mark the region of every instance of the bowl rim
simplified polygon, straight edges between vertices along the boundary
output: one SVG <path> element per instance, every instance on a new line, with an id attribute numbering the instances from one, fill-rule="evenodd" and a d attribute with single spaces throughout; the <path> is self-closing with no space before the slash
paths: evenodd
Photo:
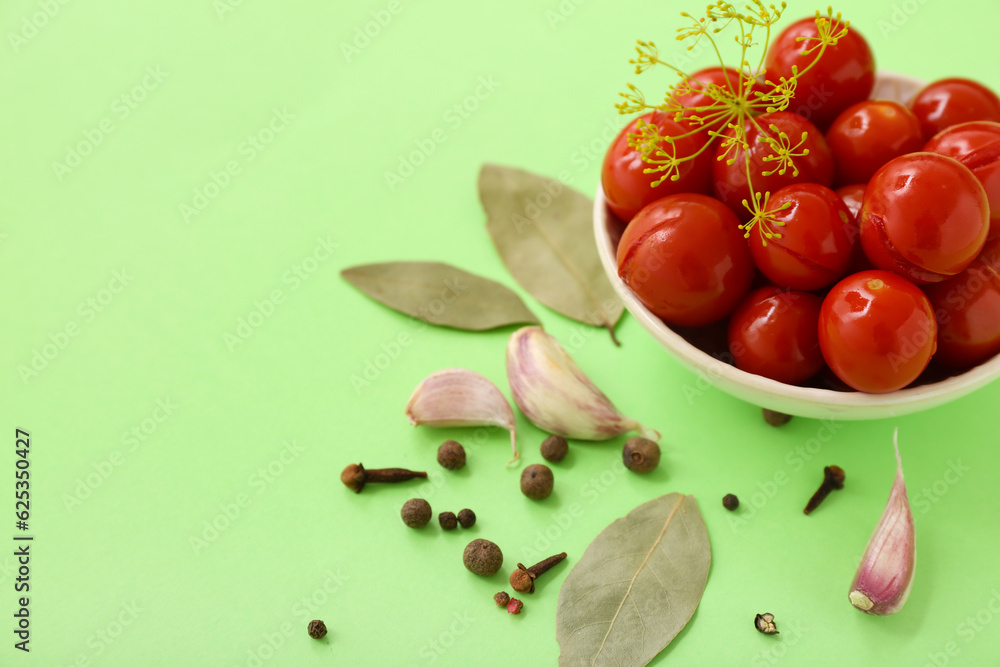
<path id="1" fill-rule="evenodd" d="M 720 380 L 745 388 L 762 396 L 807 403 L 824 407 L 835 406 L 845 408 L 897 408 L 920 404 L 928 404 L 937 399 L 956 399 L 1000 377 L 1000 354 L 960 374 L 932 383 L 879 394 L 808 387 L 787 384 L 744 371 L 699 349 L 677 333 L 644 306 L 619 277 L 617 270 L 617 251 L 612 246 L 608 232 L 609 213 L 602 184 L 598 182 L 594 203 L 593 216 L 595 240 L 604 270 L 628 310 L 656 340 L 690 369 L 698 371 L 708 370 Z M 876 85 L 897 85 L 905 89 L 918 89 L 926 84 L 920 79 L 880 69 Z"/>

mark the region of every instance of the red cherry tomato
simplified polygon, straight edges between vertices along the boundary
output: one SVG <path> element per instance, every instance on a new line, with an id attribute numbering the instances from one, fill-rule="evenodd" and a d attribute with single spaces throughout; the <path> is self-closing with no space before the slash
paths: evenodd
<path id="1" fill-rule="evenodd" d="M 823 301 L 819 321 L 819 342 L 825 362 L 843 382 L 860 391 L 871 393 L 891 392 L 909 385 L 922 373 L 935 351 L 937 327 L 931 305 L 926 296 L 912 282 L 894 273 L 876 270 L 860 272 L 847 277 L 832 288 Z"/>
<path id="2" fill-rule="evenodd" d="M 813 294 L 785 290 L 771 286 L 751 291 L 731 315 L 728 330 L 729 348 L 738 369 L 789 384 L 798 384 L 812 377 L 822 369 L 824 364 L 818 341 L 818 321 L 822 300 Z"/>
<path id="3" fill-rule="evenodd" d="M 809 71 L 798 77 L 796 92 L 788 109 L 810 120 L 819 127 L 824 129 L 846 108 L 869 97 L 875 81 L 875 62 L 871 49 L 861 33 L 851 26 L 847 35 L 840 39 L 836 45 L 827 48 L 819 62 Z M 791 79 L 793 65 L 801 72 L 815 60 L 816 50 L 804 55 L 802 51 L 817 42 L 813 41 L 802 42 L 799 38 L 812 39 L 818 35 L 815 18 L 805 18 L 789 26 L 772 41 L 766 56 L 767 79 L 776 83 L 781 76 Z M 831 27 L 831 32 L 838 32 L 843 25 L 839 23 Z"/>
<path id="4" fill-rule="evenodd" d="M 685 326 L 699 326 L 712 323 L 728 315 L 748 290 L 754 275 L 752 259 L 738 221 L 729 209 L 713 198 L 696 194 L 679 194 L 660 199 L 640 211 L 626 229 L 619 244 L 617 256 L 619 275 L 648 309 L 668 323 Z"/>
<path id="5" fill-rule="evenodd" d="M 695 80 L 689 83 L 689 91 L 679 96 L 674 98 L 675 103 L 688 108 L 688 114 L 700 115 L 700 112 L 693 110 L 697 107 L 703 107 L 718 104 L 715 100 L 704 92 L 710 84 L 724 88 L 733 98 L 744 95 L 744 91 L 740 88 L 739 73 L 733 68 L 723 69 L 720 65 L 703 69 L 693 73 L 690 77 Z M 702 140 L 709 140 L 709 130 L 723 131 L 726 123 L 721 119 L 713 123 L 703 124 L 691 124 L 691 128 L 701 128 L 705 130 Z M 750 101 L 756 99 L 752 92 L 766 90 L 762 85 L 755 81 L 751 84 Z"/>
<path id="6" fill-rule="evenodd" d="M 936 361 L 951 368 L 966 368 L 979 364 L 1000 352 L 1000 237 L 988 242 L 979 256 L 965 271 L 947 281 L 925 287 L 925 291 L 934 309 L 938 325 Z"/>
<path id="7" fill-rule="evenodd" d="M 629 134 L 635 132 L 639 120 L 656 125 L 662 136 L 680 137 L 692 131 L 660 112 L 653 112 L 639 117 L 627 125 L 614 140 L 605 156 L 602 168 L 602 183 L 607 202 L 613 213 L 625 222 L 630 221 L 639 210 L 653 201 L 666 196 L 683 192 L 708 193 L 711 186 L 711 169 L 712 153 L 709 149 L 679 166 L 679 178 L 675 181 L 667 179 L 654 188 L 652 184 L 663 176 L 662 172 L 644 173 L 652 164 L 643 161 L 640 152 L 628 145 Z M 704 145 L 704 140 L 696 134 L 675 140 L 674 146 L 663 140 L 660 145 L 667 153 L 682 156 L 695 155 Z"/>
<path id="8" fill-rule="evenodd" d="M 895 158 L 880 169 L 867 184 L 860 218 L 861 240 L 866 255 L 875 267 L 896 272 L 919 284 L 939 282 L 964 270 L 982 249 L 989 229 L 989 204 L 983 187 L 971 171 L 956 160 L 933 153 L 919 152 Z"/>
<path id="9" fill-rule="evenodd" d="M 843 201 L 829 188 L 813 183 L 787 185 L 771 195 L 767 208 L 776 222 L 767 224 L 774 236 L 768 239 L 762 222 L 755 223 L 750 233 L 750 248 L 757 268 L 777 285 L 799 290 L 816 290 L 831 284 L 844 275 L 848 266 L 854 244 L 850 236 L 851 216 Z"/>
<path id="10" fill-rule="evenodd" d="M 865 100 L 849 107 L 839 114 L 827 131 L 826 138 L 832 152 L 836 171 L 835 182 L 842 185 L 865 182 L 884 164 L 895 157 L 920 150 L 924 142 L 920 125 L 915 115 L 904 106 L 896 102 L 884 100 Z"/>
<path id="11" fill-rule="evenodd" d="M 866 185 L 862 183 L 842 186 L 834 191 L 841 198 L 851 215 L 851 223 L 848 231 L 853 244 L 851 259 L 848 266 L 847 273 L 849 274 L 864 270 L 868 270 L 873 268 L 865 255 L 860 240 L 859 217 Z"/>
<path id="12" fill-rule="evenodd" d="M 750 154 L 750 170 L 752 187 L 757 193 L 775 192 L 782 187 L 796 183 L 817 183 L 830 187 L 833 179 L 833 163 L 831 154 L 822 133 L 810 122 L 791 112 L 764 113 L 747 123 L 746 136 Z M 751 214 L 742 202 L 751 198 L 750 188 L 747 181 L 744 149 L 738 148 L 714 163 L 714 179 L 713 184 L 715 195 L 735 212 L 742 222 L 750 219 Z M 776 157 L 770 146 L 759 139 L 762 135 L 778 139 L 783 132 L 792 146 L 798 145 L 804 132 L 808 135 L 805 140 L 793 153 L 800 154 L 808 149 L 808 154 L 793 157 L 794 166 L 798 171 L 797 176 L 793 167 L 786 167 L 782 174 L 780 160 L 769 159 Z M 717 151 L 717 158 L 724 155 L 724 146 L 720 145 Z M 777 133 L 770 129 L 772 125 L 778 128 Z M 736 158 L 731 164 L 727 164 L 730 158 Z"/>
<path id="13" fill-rule="evenodd" d="M 1000 237 L 1000 123 L 984 121 L 975 121 L 952 126 L 942 131 L 933 137 L 923 150 L 948 156 L 958 160 L 972 171 L 983 185 L 989 201 L 991 218 L 989 238 Z"/>
<path id="14" fill-rule="evenodd" d="M 961 78 L 950 78 L 932 82 L 918 92 L 909 105 L 921 124 L 925 139 L 930 139 L 937 133 L 951 126 L 971 121 L 989 121 L 1000 122 L 1000 98 L 990 89 L 977 82 Z"/>

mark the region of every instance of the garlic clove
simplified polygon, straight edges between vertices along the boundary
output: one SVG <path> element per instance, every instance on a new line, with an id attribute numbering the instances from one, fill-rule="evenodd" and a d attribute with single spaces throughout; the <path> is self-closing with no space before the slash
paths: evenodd
<path id="1" fill-rule="evenodd" d="M 900 610 L 907 600 L 912 586 L 916 563 L 915 532 L 913 518 L 906 491 L 898 442 L 898 428 L 893 437 L 897 463 L 897 472 L 886 507 L 871 537 L 851 587 L 849 598 L 852 605 L 864 612 L 875 615 L 890 615 Z"/>
<path id="2" fill-rule="evenodd" d="M 509 431 L 513 456 L 508 466 L 518 460 L 519 454 L 516 445 L 516 425 L 513 411 L 508 402 L 496 385 L 482 375 L 468 369 L 454 368 L 436 372 L 427 377 L 416 387 L 407 404 L 405 412 L 411 424 L 441 427 L 499 426 Z"/>
<path id="3" fill-rule="evenodd" d="M 515 331 L 508 342 L 507 353 L 507 374 L 514 402 L 531 422 L 544 431 L 567 438 L 582 440 L 606 440 L 630 431 L 637 431 L 643 436 L 655 441 L 659 440 L 660 434 L 621 414 L 611 402 L 588 378 L 556 339 L 538 327 L 530 326 Z"/>

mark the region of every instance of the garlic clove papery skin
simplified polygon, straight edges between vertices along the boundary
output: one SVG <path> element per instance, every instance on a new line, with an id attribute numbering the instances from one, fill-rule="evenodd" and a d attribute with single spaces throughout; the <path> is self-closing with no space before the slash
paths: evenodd
<path id="1" fill-rule="evenodd" d="M 897 464 L 897 470 L 891 493 L 884 511 L 871 537 L 852 584 L 849 596 L 850 603 L 860 610 L 872 615 L 888 615 L 898 612 L 906 602 L 912 587 L 916 563 L 915 530 L 911 509 L 908 501 L 897 439 L 898 431 L 893 435 Z"/>
<path id="2" fill-rule="evenodd" d="M 453 368 L 435 372 L 423 380 L 415 389 L 406 406 L 405 412 L 411 424 L 445 428 L 450 427 L 496 426 L 509 430 L 513 455 L 512 464 L 519 459 L 519 453 L 516 446 L 516 425 L 514 413 L 509 403 L 495 384 L 483 376 L 469 369 Z"/>
<path id="3" fill-rule="evenodd" d="M 514 402 L 528 419 L 539 428 L 549 433 L 576 440 L 606 440 L 630 431 L 635 431 L 652 440 L 659 440 L 659 433 L 645 427 L 620 413 L 607 397 L 594 385 L 556 339 L 538 327 L 530 326 L 515 331 L 509 340 L 507 350 L 507 375 Z"/>

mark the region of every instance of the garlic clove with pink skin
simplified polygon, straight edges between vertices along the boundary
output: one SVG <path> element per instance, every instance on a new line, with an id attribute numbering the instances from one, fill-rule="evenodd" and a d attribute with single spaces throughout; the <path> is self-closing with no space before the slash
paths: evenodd
<path id="1" fill-rule="evenodd" d="M 898 428 L 893 437 L 897 463 L 897 471 L 887 505 L 871 537 L 853 582 L 849 595 L 850 603 L 860 610 L 872 615 L 889 615 L 898 612 L 904 605 L 910 593 L 915 571 L 916 558 L 914 522 L 906 491 L 898 443 Z"/>
<path id="2" fill-rule="evenodd" d="M 496 385 L 482 375 L 468 369 L 452 368 L 436 372 L 427 377 L 416 387 L 407 404 L 405 412 L 411 424 L 438 427 L 500 426 L 510 432 L 513 459 L 507 465 L 518 461 L 519 455 L 516 445 L 516 426 L 514 413 L 508 402 Z"/>
<path id="3" fill-rule="evenodd" d="M 536 326 L 528 326 L 515 331 L 509 340 L 507 350 L 507 374 L 514 402 L 532 423 L 546 432 L 566 438 L 581 440 L 606 440 L 630 431 L 637 431 L 643 436 L 655 441 L 659 440 L 660 434 L 623 415 L 612 403 L 589 379 L 555 338 Z"/>

